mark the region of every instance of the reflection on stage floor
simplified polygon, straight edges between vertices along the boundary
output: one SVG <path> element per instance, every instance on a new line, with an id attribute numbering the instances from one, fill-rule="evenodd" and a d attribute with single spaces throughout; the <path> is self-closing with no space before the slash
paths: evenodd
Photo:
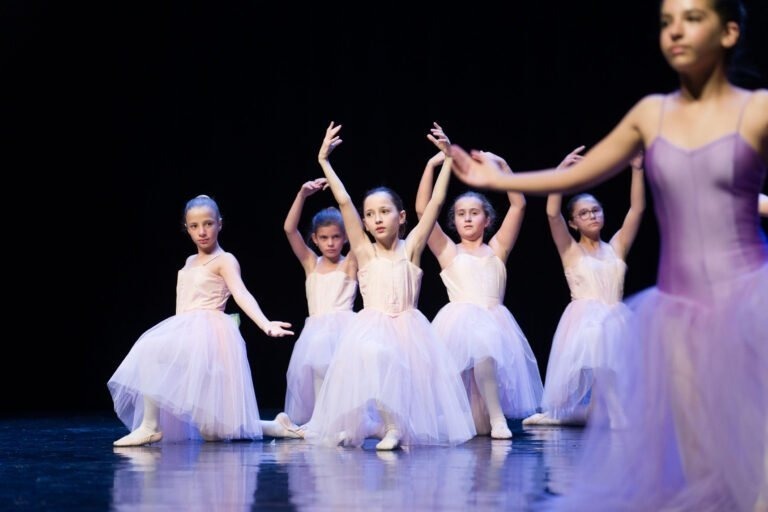
<path id="1" fill-rule="evenodd" d="M 9 510 L 221 511 L 276 510 L 334 511 L 343 510 L 391 511 L 410 510 L 536 510 L 568 485 L 582 441 L 583 429 L 562 427 L 522 427 L 519 422 L 509 421 L 515 436 L 510 440 L 495 440 L 480 436 L 456 447 L 406 447 L 390 452 L 375 451 L 376 440 L 367 440 L 363 448 L 331 448 L 311 445 L 299 439 L 267 439 L 251 442 L 209 443 L 202 442 L 162 443 L 144 447 L 114 448 L 111 443 L 127 431 L 113 416 L 106 414 L 68 417 L 45 416 L 0 420 L 1 480 L 0 502 Z"/>

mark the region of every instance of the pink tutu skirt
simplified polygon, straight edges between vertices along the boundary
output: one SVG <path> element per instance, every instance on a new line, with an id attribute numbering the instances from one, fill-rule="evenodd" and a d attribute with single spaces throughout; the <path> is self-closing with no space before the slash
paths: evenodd
<path id="1" fill-rule="evenodd" d="M 631 330 L 636 334 L 626 359 L 627 379 L 620 379 L 619 393 L 626 408 L 627 423 L 624 429 L 605 429 L 600 421 L 590 424 L 582 460 L 574 485 L 555 504 L 561 510 L 608 510 L 741 511 L 764 510 L 768 505 L 768 295 L 768 265 L 758 270 L 711 288 L 712 296 L 705 302 L 665 293 L 657 288 L 651 288 L 628 299 L 627 304 L 635 313 Z M 594 414 L 606 414 L 606 409 L 600 404 Z"/>
<path id="2" fill-rule="evenodd" d="M 379 410 L 384 410 L 401 431 L 403 445 L 453 445 L 466 441 L 476 435 L 469 404 L 461 379 L 444 347 L 438 344 L 429 321 L 418 309 L 410 309 L 394 317 L 372 308 L 359 311 L 348 326 L 327 372 L 312 418 L 306 426 L 306 438 L 311 442 L 336 446 L 343 435 L 346 445 L 361 446 L 367 436 L 381 436 L 386 419 L 379 416 Z"/>
<path id="3" fill-rule="evenodd" d="M 338 311 L 315 316 L 307 317 L 301 333 L 294 346 L 286 375 L 287 385 L 285 404 L 285 411 L 295 423 L 300 424 L 306 423 L 311 417 L 316 401 L 314 383 L 316 377 L 324 376 L 346 327 L 354 316 L 354 311 Z"/>
<path id="4" fill-rule="evenodd" d="M 203 435 L 221 440 L 240 439 L 259 439 L 263 434 L 244 341 L 234 318 L 220 311 L 198 309 L 174 315 L 146 331 L 136 342 L 107 383 L 117 415 L 130 430 L 136 429 L 142 422 L 144 396 L 151 399 L 160 407 L 160 426 L 164 441 L 177 441 L 187 439 L 200 439 Z"/>
<path id="5" fill-rule="evenodd" d="M 629 349 L 631 310 L 623 303 L 608 304 L 601 301 L 589 299 L 578 299 L 569 303 L 560 319 L 554 336 L 547 367 L 546 380 L 542 401 L 542 410 L 553 419 L 563 420 L 586 417 L 594 381 L 600 378 L 615 379 L 617 375 L 624 373 L 625 355 Z M 614 418 L 621 415 L 621 411 L 615 411 Z"/>
<path id="6" fill-rule="evenodd" d="M 467 302 L 450 302 L 439 310 L 432 322 L 440 342 L 445 345 L 463 379 L 466 391 L 470 399 L 474 419 L 478 433 L 487 434 L 490 430 L 488 412 L 480 395 L 473 374 L 475 363 L 490 359 L 495 363 L 500 402 L 505 416 L 512 418 L 523 418 L 536 411 L 541 399 L 543 386 L 535 356 L 525 336 L 509 310 L 501 304 L 490 308 Z"/>

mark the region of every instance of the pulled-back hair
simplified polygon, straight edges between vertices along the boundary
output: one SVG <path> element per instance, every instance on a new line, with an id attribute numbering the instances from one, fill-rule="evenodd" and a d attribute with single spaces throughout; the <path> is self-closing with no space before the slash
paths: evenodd
<path id="1" fill-rule="evenodd" d="M 187 202 L 183 211 L 182 222 L 182 226 L 186 229 L 186 218 L 187 214 L 192 208 L 201 207 L 208 207 L 213 211 L 217 221 L 221 221 L 222 219 L 219 208 L 215 200 L 207 195 L 201 194 L 191 199 Z"/>
<path id="2" fill-rule="evenodd" d="M 447 225 L 454 232 L 458 233 L 455 223 L 456 203 L 460 200 L 466 198 L 473 198 L 478 200 L 481 204 L 484 212 L 488 220 L 488 224 L 485 229 L 485 232 L 490 231 L 493 227 L 496 220 L 496 212 L 493 206 L 486 196 L 478 192 L 470 190 L 461 194 L 455 199 L 448 212 Z"/>
<path id="3" fill-rule="evenodd" d="M 386 186 L 379 186 L 368 190 L 364 195 L 363 204 L 365 199 L 374 194 L 381 192 L 388 194 L 395 206 L 398 212 L 405 210 L 402 198 L 392 189 Z M 399 226 L 399 234 L 401 237 L 405 236 L 406 226 L 406 222 L 405 222 Z M 361 213 L 364 219 L 364 212 Z"/>
<path id="4" fill-rule="evenodd" d="M 568 215 L 568 219 L 571 220 L 573 219 L 575 206 L 577 202 L 583 199 L 589 199 L 595 201 L 602 209 L 602 205 L 592 194 L 586 193 L 581 193 L 572 197 L 567 203 L 565 209 Z"/>

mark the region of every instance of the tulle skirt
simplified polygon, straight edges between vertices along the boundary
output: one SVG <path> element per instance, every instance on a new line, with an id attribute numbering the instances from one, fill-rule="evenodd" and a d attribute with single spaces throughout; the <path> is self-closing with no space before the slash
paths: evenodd
<path id="1" fill-rule="evenodd" d="M 141 424 L 144 412 L 144 397 L 150 398 L 160 409 L 160 426 L 164 441 L 207 438 L 222 440 L 241 439 L 259 439 L 263 434 L 244 341 L 233 318 L 219 310 L 192 310 L 168 318 L 145 332 L 136 342 L 107 383 L 117 416 L 132 431 Z"/>
<path id="2" fill-rule="evenodd" d="M 657 288 L 651 288 L 626 300 L 635 313 L 632 326 L 638 335 L 627 358 L 629 372 L 619 388 L 629 422 L 623 430 L 608 430 L 590 422 L 583 456 L 573 487 L 553 504 L 563 510 L 594 510 L 596 504 L 604 510 L 745 511 L 768 509 L 768 298 L 768 264 L 758 270 L 711 288 L 711 297 L 700 301 L 665 293 Z M 594 414 L 605 414 L 605 409 L 599 401 Z"/>
<path id="3" fill-rule="evenodd" d="M 316 400 L 315 393 L 315 378 L 323 379 L 343 333 L 346 327 L 354 316 L 354 311 L 339 311 L 316 316 L 311 316 L 306 319 L 303 329 L 294 346 L 286 375 L 287 385 L 285 404 L 285 411 L 295 423 L 300 424 L 306 423 L 311 417 Z"/>
<path id="4" fill-rule="evenodd" d="M 608 304 L 601 301 L 589 299 L 578 299 L 569 303 L 559 321 L 553 340 L 547 367 L 546 378 L 542 400 L 542 410 L 553 419 L 563 420 L 585 418 L 588 410 L 594 380 L 599 378 L 612 379 L 626 371 L 623 367 L 630 340 L 630 325 L 631 311 L 624 303 Z M 621 411 L 615 411 L 614 418 L 621 417 Z"/>
<path id="5" fill-rule="evenodd" d="M 501 305 L 489 308 L 467 302 L 449 302 L 438 312 L 432 322 L 440 342 L 444 344 L 454 361 L 457 369 L 462 375 L 466 391 L 470 399 L 474 419 L 478 433 L 485 434 L 491 431 L 488 412 L 480 395 L 474 376 L 475 364 L 490 360 L 494 363 L 501 407 L 506 417 L 513 418 L 523 418 L 536 411 L 540 403 L 543 386 L 535 356 L 525 336 L 509 310 Z"/>
<path id="6" fill-rule="evenodd" d="M 405 445 L 454 445 L 472 438 L 475 432 L 468 400 L 461 379 L 444 347 L 437 342 L 430 323 L 420 311 L 412 308 L 394 317 L 369 307 L 358 312 L 348 326 L 328 370 L 311 419 L 306 426 L 306 438 L 311 442 L 336 446 L 343 437 L 345 445 L 361 446 L 366 437 L 380 437 L 388 424 L 395 424 L 402 434 L 401 443 Z"/>

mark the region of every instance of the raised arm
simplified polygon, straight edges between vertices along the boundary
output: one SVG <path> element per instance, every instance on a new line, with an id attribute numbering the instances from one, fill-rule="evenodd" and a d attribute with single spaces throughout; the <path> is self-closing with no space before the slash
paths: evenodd
<path id="1" fill-rule="evenodd" d="M 510 205 L 504 218 L 499 228 L 488 243 L 494 252 L 502 261 L 506 262 L 511 251 L 517 239 L 525 212 L 526 202 L 524 195 L 518 192 L 508 191 L 507 194 Z M 505 160 L 499 156 L 489 152 L 485 152 L 493 158 L 496 158 L 502 170 L 508 173 L 512 173 L 511 169 Z"/>
<path id="2" fill-rule="evenodd" d="M 327 180 L 324 178 L 318 178 L 304 183 L 297 194 L 287 215 L 284 222 L 284 230 L 289 243 L 295 255 L 302 265 L 306 274 L 311 273 L 314 269 L 317 259 L 317 254 L 308 246 L 299 230 L 299 223 L 306 198 L 327 187 Z"/>
<path id="3" fill-rule="evenodd" d="M 406 249 L 412 262 L 419 266 L 421 254 L 434 227 L 447 194 L 448 184 L 450 179 L 452 158 L 446 157 L 434 185 L 430 196 L 420 216 L 419 221 L 409 233 L 406 239 Z M 442 151 L 446 152 L 449 148 L 449 142 L 438 123 L 433 123 L 433 127 L 427 137 Z"/>
<path id="4" fill-rule="evenodd" d="M 642 127 L 648 133 L 650 120 L 658 114 L 658 100 L 648 96 L 627 113 L 615 128 L 586 154 L 583 159 L 565 173 L 555 168 L 537 171 L 519 172 L 512 174 L 504 173 L 497 162 L 484 153 L 474 150 L 469 153 L 457 145 L 452 145 L 449 151 L 454 160 L 453 169 L 458 178 L 473 187 L 501 190 L 513 190 L 529 194 L 569 193 L 592 187 L 621 171 L 635 154 L 642 149 L 645 142 Z"/>
<path id="5" fill-rule="evenodd" d="M 256 300 L 246 287 L 242 280 L 239 262 L 231 253 L 226 253 L 217 259 L 217 266 L 218 272 L 223 278 L 235 301 L 244 313 L 263 331 L 269 336 L 274 337 L 281 337 L 295 334 L 290 330 L 291 324 L 287 322 L 277 321 L 271 321 L 265 316 Z"/>
<path id="6" fill-rule="evenodd" d="M 417 218 L 421 219 L 425 209 L 432 195 L 432 189 L 434 185 L 434 169 L 445 162 L 446 156 L 445 151 L 448 147 L 449 141 L 442 128 L 435 122 L 428 138 L 441 149 L 437 154 L 430 158 L 424 169 L 417 193 L 415 206 Z M 430 249 L 440 263 L 441 269 L 447 263 L 444 258 L 446 250 L 455 249 L 455 244 L 451 238 L 446 234 L 440 225 L 440 223 L 436 221 L 427 242 Z"/>
<path id="7" fill-rule="evenodd" d="M 630 162 L 632 169 L 632 173 L 630 195 L 630 206 L 621 228 L 616 233 L 612 238 L 610 242 L 618 256 L 622 259 L 625 259 L 638 233 L 645 207 L 645 193 L 643 163 L 644 156 L 643 152 L 639 152 Z"/>
<path id="8" fill-rule="evenodd" d="M 329 161 L 330 153 L 343 141 L 338 135 L 342 125 L 335 125 L 332 121 L 326 131 L 325 136 L 318 154 L 318 161 L 323 170 L 329 186 L 340 209 L 351 248 L 357 258 L 357 262 L 362 265 L 372 256 L 372 248 L 363 228 L 361 219 L 347 191 Z"/>
<path id="9" fill-rule="evenodd" d="M 566 256 L 568 252 L 577 242 L 573 237 L 569 231 L 566 219 L 562 216 L 562 194 L 557 193 L 548 195 L 546 206 L 546 212 L 552 237 L 561 259 L 565 265 Z M 583 145 L 576 148 L 563 159 L 557 168 L 561 170 L 568 169 L 580 161 L 583 157 L 580 153 L 586 148 Z"/>

